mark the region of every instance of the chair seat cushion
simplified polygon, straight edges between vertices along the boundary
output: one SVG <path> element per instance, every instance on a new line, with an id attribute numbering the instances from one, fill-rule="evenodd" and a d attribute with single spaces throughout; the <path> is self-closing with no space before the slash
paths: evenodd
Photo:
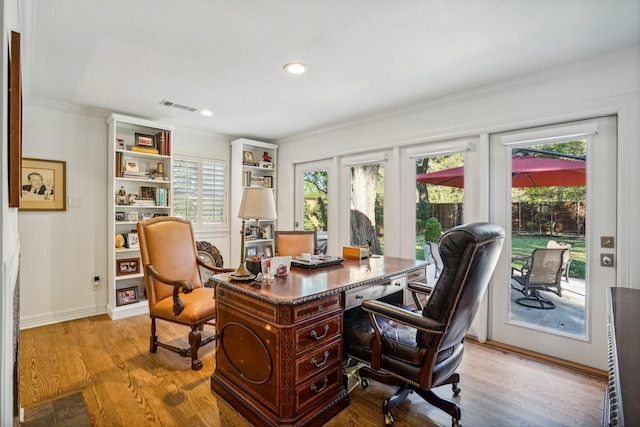
<path id="1" fill-rule="evenodd" d="M 426 348 L 417 346 L 416 336 L 417 332 L 416 329 L 383 317 L 377 317 L 378 323 L 382 331 L 383 339 L 383 352 L 387 356 L 395 358 L 410 364 L 418 366 L 423 364 L 426 353 Z M 360 351 L 356 349 L 347 349 L 348 353 L 350 350 L 357 357 L 362 358 L 362 354 L 367 354 L 369 358 L 373 340 L 375 336 L 373 328 L 366 313 L 362 313 L 345 321 L 345 326 L 344 331 L 345 341 L 354 347 L 360 347 Z M 413 307 L 402 306 L 403 309 L 413 311 Z"/>
<path id="2" fill-rule="evenodd" d="M 161 300 L 149 310 L 153 316 L 189 324 L 208 320 L 216 316 L 216 306 L 214 298 L 214 288 L 203 287 L 193 289 L 191 293 L 180 293 L 180 298 L 184 304 L 185 308 L 179 316 L 175 315 L 173 309 L 173 299 L 171 296 Z"/>

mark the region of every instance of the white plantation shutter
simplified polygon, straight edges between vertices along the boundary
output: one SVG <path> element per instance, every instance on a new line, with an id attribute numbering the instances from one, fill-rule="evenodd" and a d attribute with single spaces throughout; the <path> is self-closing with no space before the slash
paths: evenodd
<path id="1" fill-rule="evenodd" d="M 173 214 L 178 217 L 191 220 L 195 228 L 214 228 L 227 226 L 226 211 L 226 162 L 217 160 L 186 156 L 174 155 L 173 182 Z"/>

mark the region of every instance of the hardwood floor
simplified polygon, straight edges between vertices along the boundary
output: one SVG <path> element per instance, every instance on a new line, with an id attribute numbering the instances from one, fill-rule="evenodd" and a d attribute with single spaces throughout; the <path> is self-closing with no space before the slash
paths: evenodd
<path id="1" fill-rule="evenodd" d="M 250 425 L 210 389 L 210 378 L 214 365 L 214 346 L 201 348 L 202 370 L 195 372 L 190 369 L 190 360 L 160 348 L 156 354 L 149 353 L 150 320 L 147 315 L 114 321 L 103 315 L 20 331 L 20 395 L 22 407 L 27 407 L 75 392 L 82 392 L 93 426 L 245 426 Z M 587 375 L 467 340 L 463 361 L 460 368 L 462 393 L 455 399 L 462 409 L 461 425 L 468 426 L 601 426 L 603 398 L 606 382 L 604 377 Z M 394 389 L 372 381 L 368 389 L 356 388 L 350 395 L 351 404 L 325 426 L 383 426 L 380 408 L 383 399 L 393 393 Z M 445 414 L 413 395 L 392 412 L 396 421 L 394 427 L 415 426 L 449 426 L 451 419 Z M 158 326 L 159 338 L 168 341 L 184 343 L 189 329 L 161 321 Z M 440 396 L 451 399 L 451 388 L 446 386 L 435 390 Z"/>

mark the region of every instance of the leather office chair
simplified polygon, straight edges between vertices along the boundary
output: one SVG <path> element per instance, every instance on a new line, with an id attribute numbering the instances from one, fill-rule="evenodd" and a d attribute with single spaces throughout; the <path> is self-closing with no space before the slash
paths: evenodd
<path id="1" fill-rule="evenodd" d="M 303 253 L 308 253 L 312 255 L 316 255 L 318 246 L 317 241 L 317 231 L 274 231 L 275 251 L 276 256 L 290 256 L 294 257 L 299 256 Z"/>
<path id="2" fill-rule="evenodd" d="M 201 334 L 206 324 L 215 325 L 216 310 L 214 297 L 215 289 L 204 287 L 199 268 L 202 267 L 215 273 L 235 271 L 235 269 L 218 268 L 202 261 L 198 256 L 191 222 L 176 217 L 160 217 L 137 223 L 142 263 L 151 320 L 150 353 L 155 353 L 159 345 L 184 357 L 191 357 L 191 366 L 193 370 L 200 370 L 204 364 L 198 357 L 198 349 L 218 338 L 214 334 L 204 339 Z M 190 347 L 180 348 L 159 341 L 156 332 L 156 319 L 185 325 L 191 328 L 188 339 Z"/>
<path id="3" fill-rule="evenodd" d="M 474 223 L 453 228 L 444 234 L 439 244 L 443 263 L 443 270 L 423 309 L 419 310 L 390 304 L 376 300 L 364 300 L 360 309 L 367 315 L 345 313 L 345 355 L 368 365 L 360 368 L 359 373 L 366 388 L 369 378 L 399 387 L 395 394 L 384 401 L 382 408 L 385 425 L 392 425 L 394 420 L 390 413 L 410 392 L 415 392 L 428 402 L 448 413 L 456 427 L 461 417 L 461 410 L 456 404 L 438 397 L 431 389 L 446 384 L 452 384 L 454 396 L 460 392 L 458 385 L 460 377 L 456 370 L 462 359 L 464 338 L 472 321 L 492 275 L 503 244 L 505 233 L 501 227 L 487 223 Z M 409 288 L 412 292 L 420 292 L 420 287 L 415 284 Z"/>

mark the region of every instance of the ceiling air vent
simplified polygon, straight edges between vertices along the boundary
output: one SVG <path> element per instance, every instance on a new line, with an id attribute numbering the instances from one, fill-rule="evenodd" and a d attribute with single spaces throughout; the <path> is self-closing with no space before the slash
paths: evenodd
<path id="1" fill-rule="evenodd" d="M 162 100 L 159 104 L 164 106 L 178 109 L 184 111 L 192 112 L 196 112 L 199 110 L 196 108 L 187 106 L 175 103 L 170 101 L 164 100 Z"/>

